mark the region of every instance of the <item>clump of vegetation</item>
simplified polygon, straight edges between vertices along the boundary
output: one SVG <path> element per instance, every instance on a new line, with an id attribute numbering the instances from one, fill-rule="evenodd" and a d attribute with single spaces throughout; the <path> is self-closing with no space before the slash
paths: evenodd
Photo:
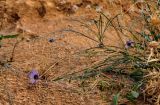
<path id="1" fill-rule="evenodd" d="M 160 3 L 159 0 L 155 2 L 149 1 L 138 1 L 134 0 L 132 7 L 136 8 L 135 12 L 130 8 L 126 9 L 122 7 L 122 13 L 117 14 L 113 17 L 109 17 L 102 12 L 100 12 L 98 18 L 90 20 L 91 25 L 86 23 L 81 20 L 73 19 L 70 20 L 78 23 L 84 28 L 90 31 L 92 35 L 86 34 L 82 32 L 75 29 L 66 29 L 61 31 L 73 32 L 89 39 L 98 44 L 95 47 L 90 49 L 87 49 L 86 53 L 94 49 L 100 49 L 103 54 L 108 55 L 103 60 L 92 66 L 81 71 L 69 74 L 63 75 L 60 77 L 54 78 L 53 81 L 57 81 L 65 78 L 69 80 L 70 83 L 73 80 L 78 80 L 82 81 L 80 86 L 84 88 L 86 87 L 90 87 L 84 80 L 92 79 L 94 82 L 89 90 L 91 90 L 96 87 L 103 93 L 108 89 L 110 93 L 113 101 L 113 105 L 118 105 L 123 97 L 124 98 L 131 102 L 135 103 L 139 98 L 144 97 L 144 101 L 148 102 L 152 104 L 159 105 L 160 103 L 160 87 L 159 89 L 160 83 L 160 58 L 159 54 L 160 50 L 160 31 L 159 27 L 160 23 L 160 14 L 159 7 Z M 118 36 L 121 43 L 120 47 L 112 45 L 105 45 L 105 39 L 107 35 L 106 33 L 108 28 L 112 28 L 112 29 Z M 36 84 L 44 75 L 46 73 L 53 67 L 58 64 L 54 64 L 40 76 L 37 70 L 32 70 L 29 74 L 29 82 L 32 84 Z M 73 11 L 73 7 L 70 3 L 66 2 L 64 3 L 56 4 L 58 10 L 69 13 L 76 13 Z M 131 20 L 132 20 L 131 24 L 124 24 L 120 22 L 120 19 L 123 19 L 124 14 L 130 16 Z M 38 8 L 39 16 L 44 17 L 46 13 L 45 7 L 42 4 L 42 8 Z M 19 35 L 0 35 L 0 43 L 3 39 L 10 38 L 15 38 Z M 55 41 L 55 39 L 49 39 L 48 41 L 51 43 Z M 124 83 L 121 79 L 124 78 L 129 82 Z M 15 46 L 12 53 L 11 62 L 12 60 Z M 99 54 L 98 50 L 97 52 L 93 52 L 93 54 Z M 138 24 L 139 27 L 134 26 L 135 23 Z M 126 40 L 122 40 L 122 36 L 126 38 Z M 125 102 L 120 102 L 125 105 Z M 95 36 L 93 39 L 93 35 Z"/>
<path id="2" fill-rule="evenodd" d="M 151 103 L 155 103 L 155 105 L 159 105 L 160 103 L 160 86 L 159 88 L 160 84 L 160 71 L 158 70 L 152 69 L 154 70 L 149 71 L 149 73 L 144 77 L 145 83 L 146 81 L 145 86 L 144 95 L 146 99 L 146 101 L 149 101 Z"/>
<path id="3" fill-rule="evenodd" d="M 112 55 L 107 57 L 106 59 L 91 67 L 82 71 L 74 73 L 59 77 L 53 80 L 56 81 L 64 78 L 75 79 L 85 79 L 97 76 L 98 75 L 104 77 L 104 74 L 109 73 L 109 74 L 123 76 L 129 80 L 134 81 L 129 86 L 129 90 L 124 96 L 129 100 L 133 102 L 140 97 L 145 93 L 145 97 L 151 99 L 153 104 L 160 105 L 159 85 L 160 55 L 159 57 L 160 44 L 159 39 L 160 41 L 160 31 L 159 27 L 160 23 L 160 19 L 159 15 L 160 13 L 158 9 L 159 5 L 159 0 L 155 4 L 151 1 L 146 1 L 140 2 L 135 0 L 133 5 L 138 11 L 138 15 L 130 14 L 130 8 L 125 12 L 118 14 L 112 18 L 107 17 L 104 13 L 100 13 L 98 20 L 95 19 L 94 21 L 97 31 L 93 30 L 93 26 L 90 26 L 87 24 L 78 20 L 73 20 L 80 23 L 84 27 L 88 29 L 97 36 L 97 40 L 80 32 L 71 29 L 66 31 L 75 32 L 92 40 L 98 43 L 98 48 L 102 48 L 105 53 L 112 53 Z M 104 39 L 106 35 L 105 33 L 108 27 L 112 27 L 120 38 L 123 47 L 109 46 L 104 45 Z M 124 14 L 128 14 L 133 20 L 131 26 L 129 26 L 122 24 L 118 21 L 120 17 L 119 16 L 123 17 Z M 118 99 L 122 94 L 122 89 L 120 89 L 119 93 L 113 97 L 114 105 L 118 105 Z M 105 90 L 106 86 L 105 82 L 98 82 L 98 87 L 101 91 Z M 124 36 L 128 39 L 125 43 L 120 36 Z M 133 24 L 137 23 L 140 26 L 139 31 Z M 112 20 L 117 20 L 116 22 Z M 146 91 L 142 91 L 142 89 L 145 90 Z"/>

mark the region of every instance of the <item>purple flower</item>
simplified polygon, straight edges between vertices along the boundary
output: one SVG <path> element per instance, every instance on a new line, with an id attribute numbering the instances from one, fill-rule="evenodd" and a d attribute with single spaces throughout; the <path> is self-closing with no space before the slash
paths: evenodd
<path id="1" fill-rule="evenodd" d="M 38 71 L 34 70 L 33 70 L 29 73 L 29 77 L 30 83 L 35 84 L 39 78 L 39 74 Z"/>
<path id="2" fill-rule="evenodd" d="M 133 47 L 134 46 L 134 42 L 130 40 L 128 40 L 127 42 L 126 40 L 125 48 Z"/>
<path id="3" fill-rule="evenodd" d="M 51 38 L 48 39 L 48 40 L 50 43 L 55 42 L 55 39 Z"/>

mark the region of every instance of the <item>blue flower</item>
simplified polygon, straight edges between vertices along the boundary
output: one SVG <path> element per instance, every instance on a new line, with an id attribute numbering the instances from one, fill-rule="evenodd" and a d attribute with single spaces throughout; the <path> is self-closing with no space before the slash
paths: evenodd
<path id="1" fill-rule="evenodd" d="M 33 70 L 29 73 L 29 77 L 30 83 L 35 84 L 39 78 L 39 74 L 38 71 L 34 70 Z"/>
<path id="2" fill-rule="evenodd" d="M 126 40 L 125 48 L 133 47 L 134 46 L 134 42 L 130 40 L 128 40 L 127 42 Z"/>

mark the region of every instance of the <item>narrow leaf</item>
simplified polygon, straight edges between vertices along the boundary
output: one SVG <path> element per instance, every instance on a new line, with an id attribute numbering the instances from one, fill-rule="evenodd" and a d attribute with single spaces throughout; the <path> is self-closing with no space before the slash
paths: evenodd
<path id="1" fill-rule="evenodd" d="M 118 105 L 118 103 L 119 93 L 117 94 L 113 97 L 113 105 Z"/>
<path id="2" fill-rule="evenodd" d="M 4 38 L 15 38 L 19 35 L 17 34 L 13 35 L 8 35 L 2 37 Z"/>
<path id="3" fill-rule="evenodd" d="M 139 97 L 139 93 L 135 91 L 132 91 L 131 93 L 134 98 L 138 98 Z"/>

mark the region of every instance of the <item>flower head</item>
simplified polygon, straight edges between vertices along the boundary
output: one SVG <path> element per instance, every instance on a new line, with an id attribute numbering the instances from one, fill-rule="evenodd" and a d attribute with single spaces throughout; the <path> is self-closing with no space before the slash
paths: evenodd
<path id="1" fill-rule="evenodd" d="M 48 40 L 50 43 L 55 42 L 55 39 L 51 38 L 48 39 Z"/>
<path id="2" fill-rule="evenodd" d="M 38 71 L 34 70 L 33 70 L 29 73 L 29 77 L 30 83 L 35 84 L 39 78 L 39 74 Z"/>
<path id="3" fill-rule="evenodd" d="M 133 47 L 134 46 L 134 42 L 130 40 L 129 40 L 127 41 L 126 42 L 125 48 L 126 46 L 126 48 Z"/>

